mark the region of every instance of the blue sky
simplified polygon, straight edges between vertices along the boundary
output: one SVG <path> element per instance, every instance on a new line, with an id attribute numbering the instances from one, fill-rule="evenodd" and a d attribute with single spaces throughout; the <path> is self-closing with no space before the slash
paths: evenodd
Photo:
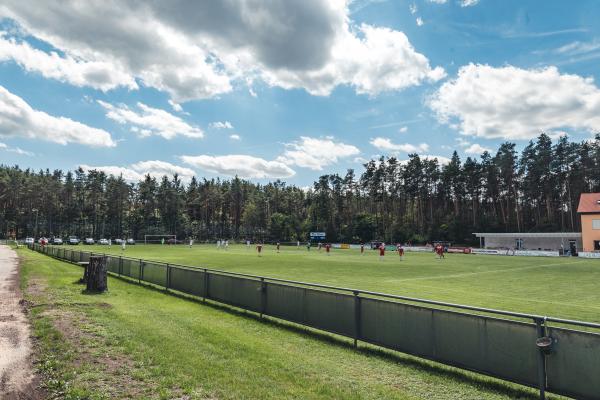
<path id="1" fill-rule="evenodd" d="M 442 163 L 456 150 L 462 158 L 474 157 L 508 139 L 522 147 L 543 130 L 555 138 L 566 133 L 574 140 L 586 140 L 600 130 L 600 97 L 598 61 L 600 57 L 600 1 L 448 0 L 385 1 L 381 0 L 329 1 L 322 0 L 255 2 L 248 1 L 136 3 L 40 1 L 37 5 L 14 0 L 5 0 L 0 7 L 0 160 L 4 164 L 53 169 L 97 168 L 135 180 L 144 174 L 179 173 L 183 178 L 240 176 L 262 182 L 277 179 L 303 186 L 311 184 L 321 173 L 344 173 L 349 167 L 361 172 L 364 161 L 382 155 L 407 159 L 409 152 L 436 158 Z"/>

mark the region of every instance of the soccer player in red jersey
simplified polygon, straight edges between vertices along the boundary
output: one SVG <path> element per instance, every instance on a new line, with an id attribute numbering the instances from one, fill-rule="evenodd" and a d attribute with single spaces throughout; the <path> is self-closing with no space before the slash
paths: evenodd
<path id="1" fill-rule="evenodd" d="M 325 246 L 326 252 L 329 257 L 330 253 L 331 246 L 328 242 Z"/>
<path id="2" fill-rule="evenodd" d="M 445 258 L 444 255 L 444 249 L 442 245 L 441 244 L 437 244 L 435 248 L 436 253 L 439 258 L 440 259 Z"/>
<path id="3" fill-rule="evenodd" d="M 383 243 L 381 243 L 379 247 L 379 260 L 382 261 L 384 260 L 385 252 L 385 244 Z"/>
<path id="4" fill-rule="evenodd" d="M 404 249 L 402 245 L 401 244 L 397 244 L 397 250 L 401 261 L 402 260 L 403 260 L 404 253 Z"/>
<path id="5" fill-rule="evenodd" d="M 258 243 L 256 247 L 258 254 L 259 258 L 261 256 L 262 248 L 262 244 L 260 243 Z"/>
<path id="6" fill-rule="evenodd" d="M 360 246 L 360 251 L 361 255 L 364 255 L 364 243 L 361 243 Z"/>
<path id="7" fill-rule="evenodd" d="M 276 247 L 277 253 L 281 252 L 280 251 L 280 244 L 281 243 L 277 242 Z"/>

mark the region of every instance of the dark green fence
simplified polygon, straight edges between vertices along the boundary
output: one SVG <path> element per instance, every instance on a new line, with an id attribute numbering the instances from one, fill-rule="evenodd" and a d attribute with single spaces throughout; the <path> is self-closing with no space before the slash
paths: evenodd
<path id="1" fill-rule="evenodd" d="M 397 296 L 379 293 L 241 274 L 110 255 L 106 255 L 108 269 L 111 273 L 274 317 L 352 338 L 356 342 L 361 341 L 539 389 L 541 399 L 547 391 L 580 399 L 600 399 L 600 334 L 564 328 L 566 326 L 600 329 L 600 324 L 582 322 Z M 54 257 L 72 262 L 86 262 L 92 253 L 51 246 L 42 247 L 36 244 L 30 248 Z M 539 339 L 551 340 L 550 347 L 542 347 L 544 341 Z M 550 326 L 551 322 L 560 326 Z"/>

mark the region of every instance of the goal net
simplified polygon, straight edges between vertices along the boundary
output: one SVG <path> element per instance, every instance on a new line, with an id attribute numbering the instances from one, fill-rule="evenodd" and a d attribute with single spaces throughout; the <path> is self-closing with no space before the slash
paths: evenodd
<path id="1" fill-rule="evenodd" d="M 164 234 L 162 235 L 144 235 L 144 244 L 173 244 L 177 243 L 177 236 L 175 235 Z"/>

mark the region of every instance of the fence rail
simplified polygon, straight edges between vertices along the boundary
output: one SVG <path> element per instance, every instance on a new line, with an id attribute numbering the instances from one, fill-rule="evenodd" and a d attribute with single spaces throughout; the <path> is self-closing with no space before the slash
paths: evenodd
<path id="1" fill-rule="evenodd" d="M 53 257 L 75 263 L 89 260 L 91 254 L 107 256 L 107 268 L 110 273 L 259 313 L 348 337 L 354 340 L 354 345 L 361 341 L 538 389 L 543 400 L 546 391 L 580 399 L 600 399 L 600 334 L 563 327 L 570 326 L 600 329 L 600 324 L 462 305 L 368 291 L 251 275 L 112 255 L 87 252 L 60 247 L 34 245 L 29 248 Z M 551 321 L 561 326 L 549 326 Z"/>

